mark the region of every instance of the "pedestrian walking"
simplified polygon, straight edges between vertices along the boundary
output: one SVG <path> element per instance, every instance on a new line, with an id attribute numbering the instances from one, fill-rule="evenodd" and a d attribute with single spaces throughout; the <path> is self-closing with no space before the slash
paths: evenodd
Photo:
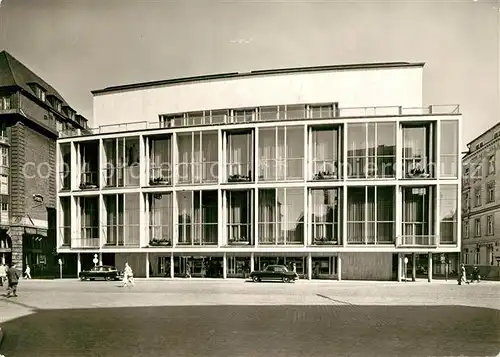
<path id="1" fill-rule="evenodd" d="M 206 275 L 206 270 L 205 263 L 206 262 L 202 261 L 201 268 L 201 276 L 203 279 Z"/>
<path id="2" fill-rule="evenodd" d="M 1 263 L 0 266 L 0 286 L 4 286 L 3 285 L 7 278 L 7 266 L 6 268 L 5 264 Z"/>
<path id="3" fill-rule="evenodd" d="M 130 285 L 134 285 L 135 284 L 134 281 L 132 268 L 129 266 L 128 262 L 125 263 L 124 274 L 123 283 L 123 287 L 126 287 Z"/>
<path id="4" fill-rule="evenodd" d="M 10 268 L 9 268 L 7 272 L 8 288 L 7 297 L 8 297 L 12 296 L 17 297 L 17 288 L 20 276 L 21 276 L 21 272 L 16 268 L 16 264 L 12 264 Z"/>
<path id="5" fill-rule="evenodd" d="M 479 268 L 476 266 L 473 267 L 472 278 L 472 282 L 477 281 L 477 283 L 479 283 L 481 278 Z"/>
<path id="6" fill-rule="evenodd" d="M 468 281 L 467 281 L 465 265 L 463 264 L 461 264 L 460 272 L 459 274 L 458 285 L 462 285 L 462 283 L 470 284 L 469 283 Z"/>
<path id="7" fill-rule="evenodd" d="M 25 279 L 31 279 L 30 270 L 30 266 L 28 265 L 27 264 L 24 275 Z"/>

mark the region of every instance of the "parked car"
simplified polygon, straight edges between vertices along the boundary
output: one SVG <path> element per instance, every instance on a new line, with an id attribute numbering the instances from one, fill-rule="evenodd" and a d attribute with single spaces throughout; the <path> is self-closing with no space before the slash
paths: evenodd
<path id="1" fill-rule="evenodd" d="M 80 280 L 91 280 L 100 279 L 112 281 L 113 280 L 121 280 L 123 277 L 123 273 L 117 270 L 115 267 L 111 266 L 104 265 L 102 266 L 96 266 L 89 270 L 80 272 L 79 276 Z"/>
<path id="2" fill-rule="evenodd" d="M 287 267 L 282 265 L 268 265 L 264 270 L 260 271 L 252 271 L 250 274 L 250 278 L 255 282 L 259 282 L 265 280 L 280 280 L 284 282 L 290 282 L 294 281 L 298 279 L 298 275 L 294 271 L 289 271 Z"/>

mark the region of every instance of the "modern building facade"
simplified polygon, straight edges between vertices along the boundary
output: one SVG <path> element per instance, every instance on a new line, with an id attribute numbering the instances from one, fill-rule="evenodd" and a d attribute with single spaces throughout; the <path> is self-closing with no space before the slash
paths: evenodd
<path id="1" fill-rule="evenodd" d="M 78 130 L 65 132 L 58 141 L 57 154 L 59 171 L 65 179 L 58 181 L 58 252 L 68 260 L 77 259 L 77 271 L 91 267 L 94 255 L 103 263 L 121 267 L 129 261 L 138 276 L 183 277 L 189 271 L 191 276 L 242 277 L 250 270 L 261 269 L 270 264 L 295 264 L 298 274 L 306 278 L 391 280 L 403 278 L 406 257 L 411 275 L 422 264 L 431 279 L 433 267 L 439 266 L 441 255 L 460 252 L 461 211 L 457 209 L 461 191 L 460 138 L 460 115 L 457 105 L 422 107 L 423 63 L 383 63 L 374 64 L 316 67 L 223 74 L 120 86 L 94 91 L 94 120 L 102 125 L 84 135 Z"/>
<path id="2" fill-rule="evenodd" d="M 500 124 L 497 124 L 467 144 L 469 150 L 463 159 L 463 191 L 462 204 L 463 226 L 463 261 L 468 265 L 493 266 L 500 266 L 500 174 L 496 167 L 497 163 L 500 159 Z"/>
<path id="3" fill-rule="evenodd" d="M 56 142 L 58 130 L 85 129 L 87 120 L 75 112 L 56 90 L 7 52 L 3 50 L 0 54 L 0 202 L 1 206 L 0 225 L 0 261 L 9 264 L 13 262 L 24 268 L 26 264 L 30 264 L 32 276 L 52 274 L 57 265 L 56 252 Z"/>

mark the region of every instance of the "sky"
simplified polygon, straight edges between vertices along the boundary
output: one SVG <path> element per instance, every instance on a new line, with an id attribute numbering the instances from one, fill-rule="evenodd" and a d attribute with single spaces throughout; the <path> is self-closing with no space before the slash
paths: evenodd
<path id="1" fill-rule="evenodd" d="M 463 141 L 467 143 L 500 120 L 499 59 L 500 14 L 498 1 L 472 0 L 326 1 L 281 1 L 149 0 L 0 0 L 0 50 L 5 49 L 58 90 L 70 105 L 92 122 L 92 90 L 115 85 L 206 74 L 278 68 L 354 63 L 399 61 L 426 62 L 424 73 L 424 104 L 459 104 L 463 115 Z"/>

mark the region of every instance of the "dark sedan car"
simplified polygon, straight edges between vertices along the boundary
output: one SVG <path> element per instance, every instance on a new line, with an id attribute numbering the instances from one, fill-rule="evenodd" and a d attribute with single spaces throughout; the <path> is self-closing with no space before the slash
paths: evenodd
<path id="1" fill-rule="evenodd" d="M 288 270 L 286 266 L 280 265 L 268 265 L 264 270 L 260 271 L 255 271 L 251 272 L 250 277 L 254 282 L 257 282 L 265 280 L 280 280 L 284 282 L 290 282 L 294 281 L 298 279 L 298 275 L 294 272 Z"/>
<path id="2" fill-rule="evenodd" d="M 123 278 L 123 274 L 114 267 L 112 266 L 96 266 L 89 270 L 80 272 L 79 277 L 82 281 L 85 280 L 91 280 L 100 279 L 112 281 L 113 280 L 120 280 Z"/>

